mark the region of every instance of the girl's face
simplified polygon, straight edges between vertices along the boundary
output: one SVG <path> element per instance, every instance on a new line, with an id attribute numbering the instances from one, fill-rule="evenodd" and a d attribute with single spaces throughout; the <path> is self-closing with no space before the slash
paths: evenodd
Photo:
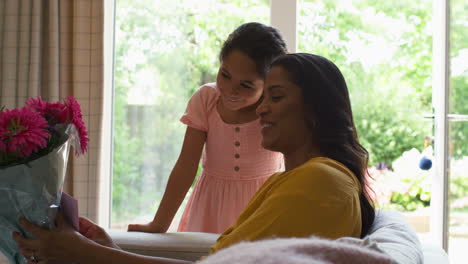
<path id="1" fill-rule="evenodd" d="M 222 62 L 217 77 L 217 86 L 221 94 L 221 101 L 224 107 L 230 110 L 235 111 L 251 106 L 257 103 L 262 96 L 264 84 L 264 80 L 257 71 L 255 62 L 242 52 L 237 50 L 234 50 L 226 56 Z"/>
<path id="2" fill-rule="evenodd" d="M 266 77 L 265 83 L 264 96 L 262 102 L 257 109 L 257 113 L 260 117 L 260 122 L 262 126 L 262 146 L 267 149 L 284 153 L 291 152 L 300 148 L 306 144 L 311 143 L 312 133 L 308 127 L 306 121 L 302 92 L 301 88 L 296 85 L 289 80 L 289 73 L 281 67 L 276 66 L 272 68 Z"/>

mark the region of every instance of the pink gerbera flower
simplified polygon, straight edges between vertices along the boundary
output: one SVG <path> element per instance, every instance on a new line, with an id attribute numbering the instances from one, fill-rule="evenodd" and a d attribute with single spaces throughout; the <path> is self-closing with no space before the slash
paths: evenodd
<path id="1" fill-rule="evenodd" d="M 87 151 L 88 143 L 89 142 L 88 133 L 86 129 L 86 127 L 83 121 L 81 109 L 80 105 L 74 97 L 68 96 L 65 102 L 68 112 L 68 119 L 71 124 L 75 125 L 79 134 L 80 140 L 81 151 L 78 151 L 77 154 L 79 154 L 83 153 Z"/>
<path id="2" fill-rule="evenodd" d="M 2 143 L 0 147 L 2 151 L 18 155 L 20 157 L 26 157 L 40 150 L 40 148 L 45 148 L 47 144 L 47 140 L 50 136 L 50 134 L 47 130 L 47 121 L 41 114 L 26 107 L 10 110 L 6 109 L 0 113 L 0 140 Z"/>
<path id="3" fill-rule="evenodd" d="M 36 98 L 30 98 L 26 101 L 26 105 L 32 109 L 42 114 L 49 123 L 49 124 L 54 125 L 59 123 L 62 124 L 66 122 L 68 117 L 67 106 L 63 103 L 59 102 L 51 103 L 46 101 L 42 101 L 41 97 Z"/>

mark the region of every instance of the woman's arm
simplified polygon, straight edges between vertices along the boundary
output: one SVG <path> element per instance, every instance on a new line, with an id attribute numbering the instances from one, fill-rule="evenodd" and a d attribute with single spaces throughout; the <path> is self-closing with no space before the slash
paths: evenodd
<path id="1" fill-rule="evenodd" d="M 188 261 L 172 259 L 143 256 L 123 251 L 119 249 L 102 245 L 88 239 L 74 230 L 64 221 L 62 215 L 57 215 L 57 230 L 46 230 L 32 224 L 23 219 L 20 220 L 21 225 L 37 239 L 28 239 L 23 237 L 18 233 L 14 233 L 13 236 L 19 247 L 22 254 L 28 259 L 35 258 L 41 263 L 43 262 L 47 263 L 51 262 L 56 263 L 74 263 L 99 264 L 103 263 L 124 264 L 181 264 L 193 263 Z M 96 238 L 107 238 L 110 236 L 96 232 Z M 111 239 L 110 244 L 114 244 Z"/>
<path id="2" fill-rule="evenodd" d="M 115 264 L 182 264 L 193 263 L 193 262 L 182 260 L 164 258 L 144 256 L 131 253 L 113 248 L 106 247 L 96 244 L 87 244 L 84 249 L 87 253 L 80 256 L 76 259 L 79 263 L 94 264 L 110 263 Z"/>
<path id="3" fill-rule="evenodd" d="M 110 247 L 118 249 L 122 249 L 117 245 L 115 244 L 111 238 L 104 229 L 96 224 L 90 220 L 82 217 L 80 217 L 79 220 L 79 233 L 89 239 L 103 246 Z"/>
<path id="4" fill-rule="evenodd" d="M 128 225 L 128 231 L 136 231 L 156 233 L 162 233 L 167 231 L 175 215 L 186 195 L 195 178 L 202 152 L 207 136 L 206 132 L 191 127 L 187 127 L 182 149 L 178 159 L 172 171 L 162 200 L 153 221 L 147 224 L 141 225 Z"/>

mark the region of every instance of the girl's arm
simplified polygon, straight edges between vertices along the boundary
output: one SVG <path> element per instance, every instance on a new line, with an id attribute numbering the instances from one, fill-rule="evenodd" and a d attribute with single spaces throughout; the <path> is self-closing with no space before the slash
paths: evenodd
<path id="1" fill-rule="evenodd" d="M 175 215 L 186 195 L 195 178 L 204 145 L 208 134 L 205 132 L 188 126 L 186 132 L 181 152 L 177 161 L 170 175 L 163 198 L 153 221 L 147 224 L 141 225 L 128 225 L 128 231 L 136 231 L 156 233 L 163 233 L 167 231 Z"/>

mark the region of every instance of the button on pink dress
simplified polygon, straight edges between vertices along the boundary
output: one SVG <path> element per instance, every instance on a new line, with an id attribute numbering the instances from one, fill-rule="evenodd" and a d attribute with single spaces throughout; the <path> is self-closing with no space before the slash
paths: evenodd
<path id="1" fill-rule="evenodd" d="M 207 132 L 207 138 L 202 158 L 202 172 L 196 183 L 188 202 L 179 225 L 178 231 L 221 233 L 235 222 L 241 212 L 256 192 L 269 176 L 282 169 L 283 157 L 281 153 L 273 152 L 263 149 L 261 145 L 261 126 L 258 119 L 244 124 L 227 124 L 221 118 L 216 108 L 217 102 L 220 94 L 215 84 L 208 84 L 201 87 L 191 98 L 181 121 L 191 127 Z"/>

